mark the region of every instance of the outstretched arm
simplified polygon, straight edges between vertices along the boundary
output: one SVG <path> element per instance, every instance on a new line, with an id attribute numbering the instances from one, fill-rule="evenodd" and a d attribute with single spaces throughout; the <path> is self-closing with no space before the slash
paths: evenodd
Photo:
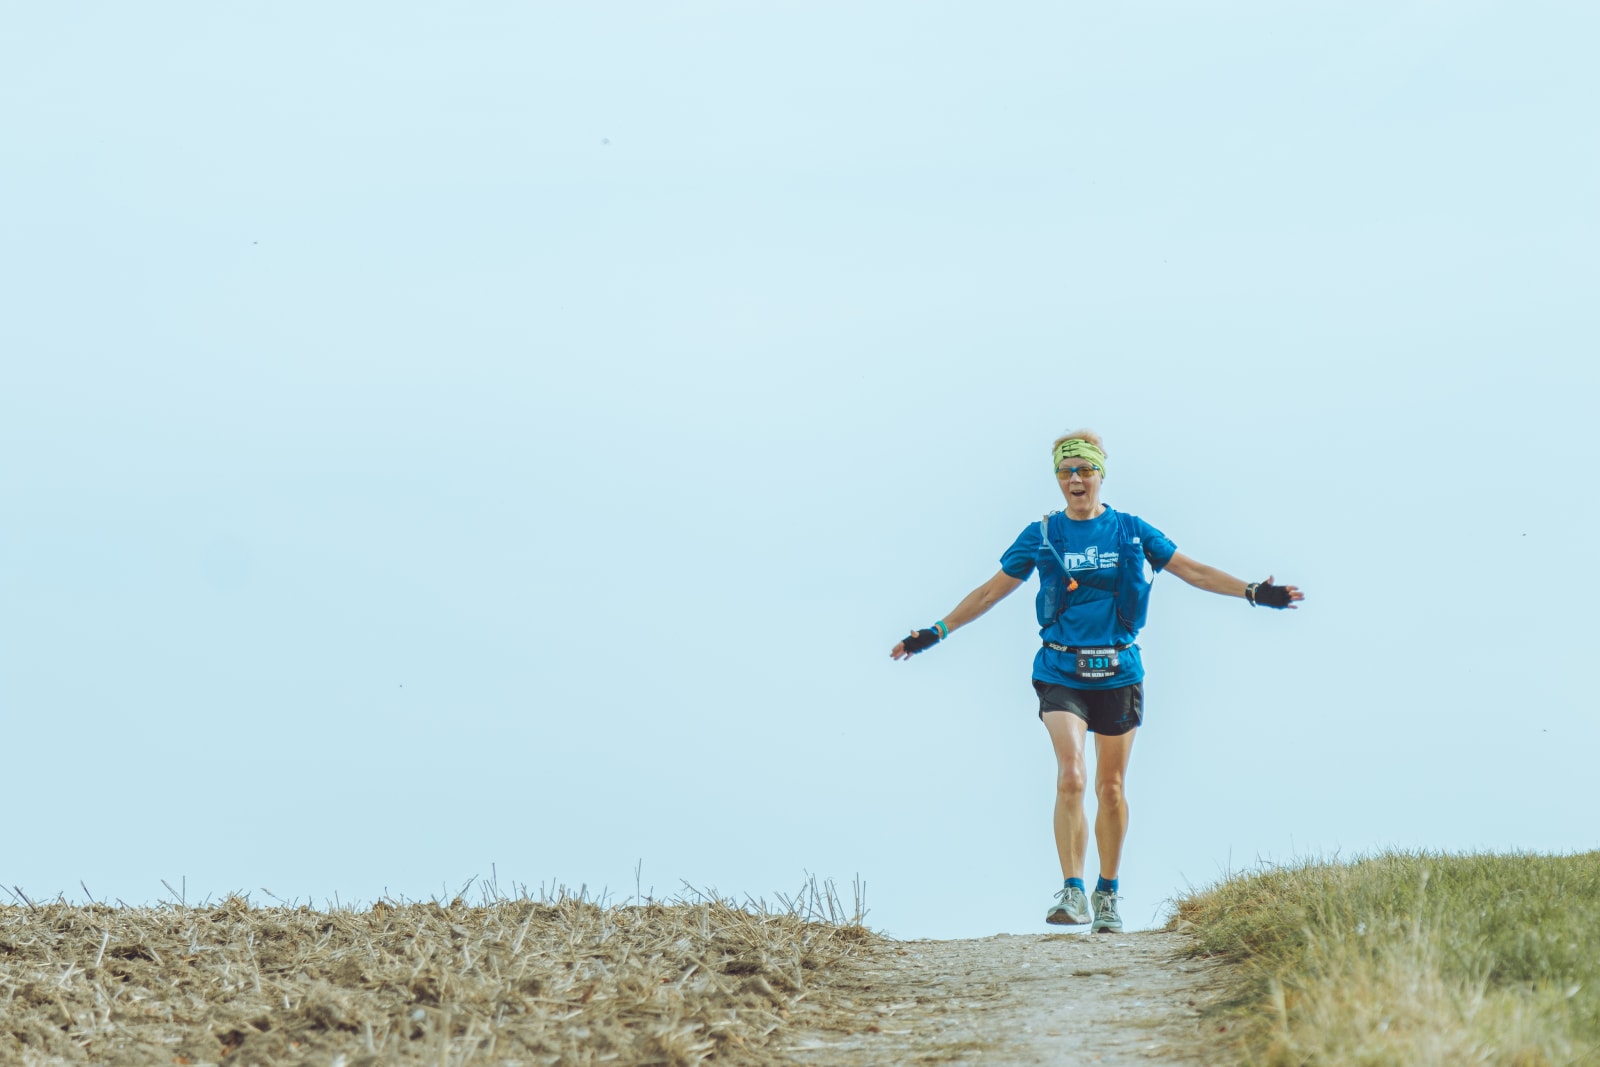
<path id="1" fill-rule="evenodd" d="M 978 618 L 1022 584 L 1023 579 L 1014 578 L 1001 570 L 984 583 L 972 591 L 950 612 L 942 620 L 948 631 L 953 631 Z M 891 651 L 891 658 L 896 660 L 909 659 L 913 652 L 906 649 L 906 643 L 903 639 Z"/>
<path id="2" fill-rule="evenodd" d="M 1259 583 L 1247 583 L 1216 568 L 1199 562 L 1176 551 L 1164 569 L 1194 587 L 1217 594 L 1242 598 L 1247 598 L 1247 589 Z M 1304 595 L 1296 586 L 1281 586 L 1288 592 L 1290 603 L 1286 606 L 1294 609 L 1296 602 L 1304 599 Z M 1270 575 L 1265 584 L 1271 584 L 1274 580 Z"/>

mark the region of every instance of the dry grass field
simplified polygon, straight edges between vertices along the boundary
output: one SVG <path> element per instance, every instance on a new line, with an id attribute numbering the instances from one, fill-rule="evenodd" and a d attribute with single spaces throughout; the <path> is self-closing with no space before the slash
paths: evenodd
<path id="1" fill-rule="evenodd" d="M 260 907 L 234 896 L 214 906 L 120 907 L 29 902 L 0 907 L 0 1062 L 25 1064 L 334 1065 L 424 1064 L 451 1067 L 475 1063 L 543 1065 L 630 1064 L 691 1065 L 713 1055 L 719 1064 L 783 1063 L 778 1041 L 790 1025 L 827 1030 L 838 991 L 850 983 L 854 963 L 882 940 L 841 909 L 831 890 L 815 886 L 775 908 L 744 906 L 698 894 L 669 903 L 606 907 L 570 896 L 417 903 L 382 901 L 365 910 Z"/>
<path id="2" fill-rule="evenodd" d="M 1575 1067 L 1600 1064 L 1600 856 L 1417 854 L 1271 868 L 1232 877 L 1179 901 L 1172 929 L 1107 936 L 1052 931 L 957 941 L 893 941 L 868 931 L 828 888 L 810 884 L 798 897 L 740 904 L 693 892 L 676 901 L 604 906 L 583 897 L 482 894 L 479 903 L 382 901 L 366 909 L 260 906 L 234 896 L 214 905 L 107 906 L 18 900 L 0 908 L 0 1064 L 61 1064 L 376 1067 L 380 1065 L 713 1065 L 819 1067 L 982 1064 L 1009 1067 L 1076 1059 L 1112 1067 L 1234 1063 L 1254 1067 L 1434 1067 Z"/>

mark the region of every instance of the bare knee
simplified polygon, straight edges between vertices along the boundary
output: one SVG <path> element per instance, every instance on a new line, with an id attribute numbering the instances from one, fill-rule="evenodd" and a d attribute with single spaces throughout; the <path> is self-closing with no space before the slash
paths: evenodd
<path id="1" fill-rule="evenodd" d="M 1085 793 L 1087 784 L 1085 769 L 1082 765 L 1059 766 L 1056 786 L 1059 797 L 1066 800 L 1081 800 Z"/>
<path id="2" fill-rule="evenodd" d="M 1103 807 L 1117 808 L 1126 804 L 1123 779 L 1119 778 L 1098 779 L 1096 783 L 1096 797 L 1099 804 Z"/>

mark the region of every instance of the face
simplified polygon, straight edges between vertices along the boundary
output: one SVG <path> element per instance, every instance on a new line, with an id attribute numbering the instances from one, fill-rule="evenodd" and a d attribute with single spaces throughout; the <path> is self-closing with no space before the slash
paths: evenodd
<path id="1" fill-rule="evenodd" d="M 1065 459 L 1058 464 L 1056 473 L 1058 484 L 1069 507 L 1086 508 L 1097 504 L 1103 473 L 1097 469 L 1091 460 L 1074 457 Z"/>

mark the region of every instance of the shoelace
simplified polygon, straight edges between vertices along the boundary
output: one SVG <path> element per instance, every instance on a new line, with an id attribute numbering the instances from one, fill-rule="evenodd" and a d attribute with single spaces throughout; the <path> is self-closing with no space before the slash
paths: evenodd
<path id="1" fill-rule="evenodd" d="M 1086 895 L 1075 899 L 1069 906 L 1069 900 L 1075 892 L 1082 894 L 1082 890 L 1076 890 L 1072 887 L 1064 887 L 1057 895 L 1057 906 L 1065 911 L 1070 905 L 1075 912 L 1080 914 L 1089 911 Z"/>

